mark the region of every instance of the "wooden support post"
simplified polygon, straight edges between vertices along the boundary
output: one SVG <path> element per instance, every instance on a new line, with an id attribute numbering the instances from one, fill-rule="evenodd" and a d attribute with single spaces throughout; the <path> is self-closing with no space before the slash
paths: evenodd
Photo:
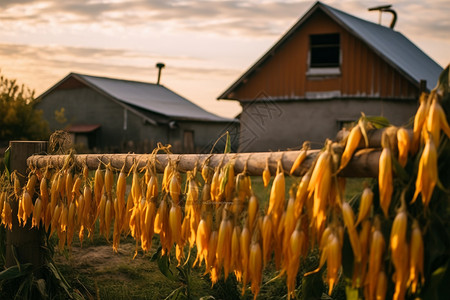
<path id="1" fill-rule="evenodd" d="M 5 266 L 10 267 L 17 264 L 16 259 L 20 263 L 32 263 L 35 269 L 43 265 L 44 259 L 42 246 L 43 242 L 43 229 L 39 230 L 35 228 L 31 229 L 31 219 L 27 221 L 26 227 L 19 226 L 17 217 L 18 207 L 18 202 L 14 199 L 11 203 L 12 212 L 13 216 L 12 221 L 12 230 L 6 229 L 6 259 Z M 10 141 L 10 169 L 17 172 L 22 186 L 26 183 L 27 159 L 31 155 L 47 151 L 47 142 L 39 141 Z M 34 202 L 35 197 L 32 198 Z"/>

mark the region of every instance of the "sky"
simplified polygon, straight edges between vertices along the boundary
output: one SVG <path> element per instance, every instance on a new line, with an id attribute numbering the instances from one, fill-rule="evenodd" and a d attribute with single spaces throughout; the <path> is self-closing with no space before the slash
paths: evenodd
<path id="1" fill-rule="evenodd" d="M 44 92 L 71 72 L 155 83 L 157 79 L 156 63 L 161 62 L 165 64 L 161 77 L 161 84 L 211 112 L 227 117 L 234 117 L 242 110 L 236 101 L 218 101 L 217 97 L 221 94 L 263 55 L 314 5 L 315 1 L 292 0 L 0 0 L 0 73 L 36 91 L 36 96 Z M 380 21 L 380 13 L 367 11 L 369 7 L 392 4 L 398 16 L 395 29 L 403 34 L 444 68 L 450 61 L 450 0 L 400 0 L 396 1 L 338 0 L 323 0 L 324 3 L 363 19 L 376 23 Z M 386 13 L 381 16 L 381 25 L 389 26 L 391 15 Z"/>

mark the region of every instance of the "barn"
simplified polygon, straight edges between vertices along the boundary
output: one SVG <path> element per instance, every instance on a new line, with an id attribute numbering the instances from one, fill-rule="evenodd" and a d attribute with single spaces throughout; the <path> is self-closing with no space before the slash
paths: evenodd
<path id="1" fill-rule="evenodd" d="M 65 77 L 38 97 L 39 102 L 35 108 L 43 110 L 43 117 L 47 120 L 52 131 L 62 129 L 69 132 L 77 148 L 82 151 L 125 152 L 131 151 L 145 153 L 151 152 L 156 146 L 158 142 L 165 144 L 171 144 L 174 153 L 182 153 L 209 152 L 215 141 L 226 131 L 237 132 L 239 123 L 236 119 L 223 118 L 207 111 L 162 85 L 156 84 L 71 73 Z"/>
<path id="2" fill-rule="evenodd" d="M 417 110 L 420 91 L 432 89 L 436 83 L 442 68 L 402 34 L 388 27 L 366 21 L 317 1 L 297 23 L 239 78 L 219 96 L 218 100 L 239 101 L 241 106 L 239 151 L 266 151 L 299 147 L 303 141 L 307 140 L 317 147 L 321 147 L 325 138 L 334 138 L 339 130 L 359 118 L 362 112 L 369 116 L 384 116 L 394 125 L 406 125 Z"/>

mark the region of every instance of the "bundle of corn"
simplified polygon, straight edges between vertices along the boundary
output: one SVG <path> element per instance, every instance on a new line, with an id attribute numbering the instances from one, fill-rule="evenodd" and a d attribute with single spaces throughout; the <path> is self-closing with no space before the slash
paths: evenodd
<path id="1" fill-rule="evenodd" d="M 276 269 L 286 276 L 288 299 L 295 296 L 296 280 L 302 259 L 318 246 L 320 253 L 319 268 L 306 274 L 318 272 L 327 263 L 326 281 L 330 295 L 343 273 L 349 274 L 354 289 L 367 299 L 383 299 L 391 296 L 395 299 L 404 299 L 407 293 L 414 295 L 422 291 L 427 278 L 424 263 L 424 242 L 429 211 L 436 185 L 441 186 L 438 173 L 439 150 L 442 142 L 441 131 L 450 139 L 450 128 L 440 103 L 443 91 L 436 89 L 428 95 L 421 95 L 421 104 L 415 118 L 412 139 L 405 128 L 390 127 L 384 130 L 381 143 L 378 180 L 372 189 L 364 185 L 356 218 L 353 203 L 344 200 L 345 178 L 338 176 L 350 161 L 362 140 L 367 140 L 367 132 L 373 125 L 364 114 L 343 142 L 344 148 L 342 155 L 334 151 L 336 144 L 328 140 L 305 175 L 285 193 L 285 171 L 279 159 L 267 206 L 260 208 L 246 167 L 240 174 L 235 174 L 235 163 L 233 159 L 212 169 L 206 159 L 198 175 L 197 167 L 187 172 L 184 192 L 177 161 L 167 161 L 160 184 L 157 176 L 155 155 L 150 155 L 145 167 L 139 169 L 137 161 L 126 174 L 124 165 L 121 170 L 116 170 L 109 164 L 100 163 L 91 179 L 87 167 L 78 167 L 69 155 L 62 168 L 31 169 L 26 186 L 21 188 L 15 175 L 10 188 L 11 197 L 7 197 L 7 189 L 0 193 L 2 224 L 11 228 L 11 218 L 17 218 L 22 227 L 31 219 L 33 228 L 43 226 L 50 236 L 57 232 L 59 249 L 70 248 L 76 231 L 82 244 L 86 230 L 91 237 L 97 223 L 102 235 L 109 241 L 112 229 L 114 252 L 118 249 L 121 236 L 131 234 L 136 242 L 136 256 L 140 247 L 145 252 L 150 251 L 154 234 L 159 236 L 163 255 L 168 255 L 173 249 L 179 265 L 189 258 L 188 254 L 195 246 L 197 255 L 194 264 L 201 266 L 203 262 L 213 284 L 222 276 L 225 280 L 232 272 L 243 285 L 243 294 L 249 283 L 255 299 L 259 292 L 264 268 L 273 260 Z M 308 154 L 309 144 L 305 143 L 295 162 L 290 167 L 290 174 L 300 167 Z M 267 163 L 262 173 L 264 186 L 269 185 L 271 174 Z M 19 201 L 18 216 L 11 216 L 10 201 Z M 343 261 L 353 260 L 350 274 L 342 269 Z M 128 195 L 126 179 L 132 177 Z M 388 285 L 393 285 L 392 294 L 387 291 Z M 344 245 L 348 245 L 351 252 L 346 251 Z M 415 180 L 415 188 L 410 184 Z"/>

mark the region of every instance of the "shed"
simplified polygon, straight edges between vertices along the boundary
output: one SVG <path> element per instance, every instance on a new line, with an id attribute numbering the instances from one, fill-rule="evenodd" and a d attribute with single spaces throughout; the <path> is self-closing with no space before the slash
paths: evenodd
<path id="1" fill-rule="evenodd" d="M 65 77 L 38 97 L 37 109 L 43 110 L 43 118 L 48 121 L 51 130 L 64 129 L 71 134 L 75 143 L 84 150 L 89 151 L 98 150 L 114 152 L 125 152 L 132 151 L 148 153 L 152 151 L 159 141 L 164 144 L 171 144 L 175 153 L 209 152 L 215 141 L 226 131 L 238 131 L 239 122 L 235 119 L 224 118 L 209 112 L 162 85 L 135 81 L 93 76 L 75 73 L 71 73 Z"/>
<path id="2" fill-rule="evenodd" d="M 363 111 L 367 116 L 384 116 L 394 125 L 407 124 L 417 109 L 419 96 L 422 90 L 432 90 L 443 69 L 401 33 L 387 27 L 358 18 L 317 1 L 284 36 L 278 41 L 253 65 L 217 98 L 219 99 L 237 101 L 242 105 L 239 151 L 265 151 L 298 147 L 307 139 L 320 148 L 326 138 L 334 138 L 341 128 L 358 119 Z"/>

